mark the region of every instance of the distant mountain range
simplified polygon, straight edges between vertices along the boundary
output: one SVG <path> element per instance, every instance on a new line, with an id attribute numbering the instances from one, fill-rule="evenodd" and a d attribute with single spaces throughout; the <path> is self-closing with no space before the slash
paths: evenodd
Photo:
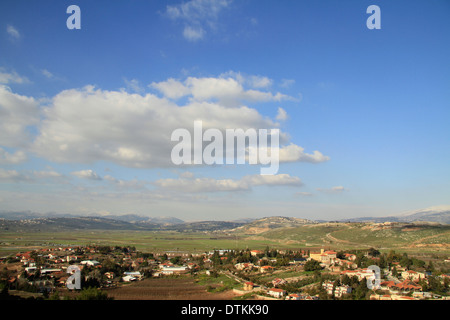
<path id="1" fill-rule="evenodd" d="M 48 213 L 44 214 L 27 211 L 4 211 L 0 213 L 0 218 L 11 220 L 24 220 L 44 218 L 67 218 L 94 217 L 134 223 L 144 222 L 158 224 L 175 224 L 184 223 L 184 221 L 180 219 L 173 217 L 167 217 L 163 216 L 155 217 L 149 217 L 132 214 L 120 215 L 97 215 L 81 216 L 69 214 L 59 213 Z"/>
<path id="2" fill-rule="evenodd" d="M 394 216 L 378 217 L 365 217 L 345 219 L 339 221 L 362 222 L 376 222 L 380 223 L 387 222 L 431 222 L 443 224 L 450 224 L 450 206 L 444 205 L 446 206 L 438 206 L 417 210 L 405 212 L 399 215 Z"/>
<path id="3" fill-rule="evenodd" d="M 46 232 L 69 231 L 96 230 L 123 230 L 146 231 L 175 231 L 184 232 L 207 231 L 216 231 L 233 229 L 245 224 L 241 222 L 225 221 L 208 221 L 188 222 L 172 217 L 158 217 L 146 218 L 132 215 L 120 216 L 85 217 L 65 216 L 42 217 L 39 215 L 21 214 L 13 217 L 16 219 L 10 219 L 12 213 L 0 214 L 0 231 L 15 232 Z"/>
<path id="4" fill-rule="evenodd" d="M 208 221 L 186 222 L 180 219 L 172 217 L 146 217 L 130 214 L 126 215 L 78 216 L 67 214 L 43 214 L 28 212 L 0 212 L 0 231 L 19 231 L 26 232 L 45 231 L 82 230 L 94 229 L 101 230 L 167 230 L 183 232 L 204 231 L 216 231 L 231 230 L 248 234 L 258 234 L 275 229 L 299 227 L 308 224 L 313 224 L 323 222 L 297 218 L 277 216 L 258 219 L 244 219 L 233 221 Z M 378 217 L 365 217 L 340 220 L 340 222 L 373 222 L 377 223 L 390 222 L 427 222 L 443 224 L 450 224 L 450 206 L 438 206 L 404 213 L 396 216 Z"/>

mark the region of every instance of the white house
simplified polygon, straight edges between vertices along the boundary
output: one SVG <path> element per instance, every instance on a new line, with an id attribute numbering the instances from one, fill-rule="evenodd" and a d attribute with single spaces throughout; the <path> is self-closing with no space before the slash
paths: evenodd
<path id="1" fill-rule="evenodd" d="M 268 294 L 276 298 L 282 298 L 285 294 L 286 292 L 284 290 L 275 288 L 273 288 L 268 291 Z"/>
<path id="2" fill-rule="evenodd" d="M 101 263 L 97 262 L 99 261 L 93 260 L 85 260 L 81 261 L 81 264 L 84 265 L 91 266 L 95 266 Z"/>

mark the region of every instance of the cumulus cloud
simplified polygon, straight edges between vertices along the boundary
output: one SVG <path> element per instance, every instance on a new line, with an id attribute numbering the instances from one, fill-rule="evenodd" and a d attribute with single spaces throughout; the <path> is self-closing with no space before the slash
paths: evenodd
<path id="1" fill-rule="evenodd" d="M 156 83 L 157 82 L 153 82 L 150 86 L 156 89 L 160 92 L 166 97 L 170 99 L 177 99 L 181 98 L 190 94 L 190 89 L 181 82 L 172 78 L 169 78 L 168 80 Z"/>
<path id="2" fill-rule="evenodd" d="M 245 90 L 239 81 L 231 77 L 205 78 L 188 77 L 184 82 L 173 79 L 151 84 L 164 96 L 160 97 L 153 94 L 131 94 L 123 90 L 117 91 L 108 91 L 89 86 L 79 89 L 65 90 L 56 95 L 43 110 L 43 118 L 40 122 L 38 134 L 33 143 L 32 150 L 36 154 L 52 161 L 65 162 L 91 163 L 97 161 L 108 161 L 128 167 L 149 168 L 165 168 L 175 166 L 171 161 L 171 152 L 176 143 L 171 141 L 172 131 L 181 128 L 187 129 L 192 134 L 195 120 L 202 120 L 204 132 L 211 127 L 225 133 L 225 129 L 273 129 L 279 125 L 269 118 L 264 116 L 255 109 L 244 105 L 241 101 L 247 99 L 261 102 L 270 101 L 277 101 L 288 97 L 278 93 L 274 94 L 257 90 Z M 303 148 L 292 143 L 280 148 L 280 162 L 290 162 L 299 161 L 317 163 L 330 159 L 318 151 L 311 154 L 305 153 Z M 280 130 L 280 145 L 289 142 L 288 135 Z M 175 99 L 190 96 L 188 100 L 180 103 Z"/>
<path id="3" fill-rule="evenodd" d="M 171 152 L 176 143 L 171 141 L 171 136 L 174 130 L 184 128 L 192 133 L 195 120 L 202 120 L 204 132 L 212 127 L 224 133 L 226 129 L 256 130 L 277 128 L 280 124 L 261 114 L 257 109 L 246 106 L 244 101 L 267 102 L 278 101 L 291 98 L 280 93 L 245 88 L 253 77 L 230 73 L 226 76 L 201 78 L 189 77 L 183 81 L 173 79 L 151 84 L 163 95 L 129 93 L 123 89 L 116 91 L 104 90 L 89 86 L 79 89 L 64 90 L 52 98 L 47 100 L 45 106 L 40 100 L 14 93 L 6 85 L 0 85 L 0 148 L 0 163 L 18 163 L 26 159 L 25 151 L 48 160 L 63 163 L 93 163 L 99 161 L 107 161 L 127 167 L 142 168 L 162 168 L 175 167 L 171 160 Z M 329 159 L 317 150 L 312 154 L 305 153 L 303 148 L 292 143 L 283 147 L 289 140 L 287 133 L 280 131 L 280 162 L 302 161 L 316 163 L 325 161 Z M 286 117 L 279 108 L 277 120 Z M 17 149 L 20 151 L 6 151 L 3 147 Z M 9 76 L 3 78 L 5 82 L 14 80 Z M 139 85 L 136 81 L 131 81 L 128 85 Z M 180 101 L 183 96 L 188 98 Z"/>
<path id="4" fill-rule="evenodd" d="M 186 105 L 180 106 L 166 99 L 149 94 L 143 96 L 120 91 L 106 91 L 89 87 L 80 90 L 74 89 L 64 91 L 54 97 L 51 104 L 43 110 L 44 118 L 40 124 L 40 131 L 33 144 L 33 149 L 35 153 L 50 160 L 60 162 L 76 162 L 85 163 L 103 160 L 130 167 L 171 167 L 171 151 L 175 144 L 171 142 L 171 134 L 175 129 L 184 128 L 192 131 L 195 120 L 203 119 L 203 129 L 214 128 L 224 131 L 226 127 L 247 129 L 252 128 L 273 128 L 275 124 L 256 110 L 245 106 L 238 108 L 227 108 L 217 103 L 192 101 Z"/>
<path id="5" fill-rule="evenodd" d="M 170 99 L 176 99 L 188 96 L 194 101 L 214 101 L 224 106 L 233 107 L 241 106 L 243 102 L 277 102 L 287 100 L 296 100 L 293 98 L 279 92 L 275 93 L 253 89 L 257 87 L 266 86 L 270 79 L 258 77 L 258 80 L 250 80 L 252 89 L 245 89 L 243 85 L 245 82 L 242 76 L 237 77 L 235 74 L 235 77 L 228 76 L 196 78 L 198 77 L 189 77 L 183 82 L 178 80 L 172 79 L 160 82 L 154 82 L 149 86 L 156 89 L 166 97 Z"/>
<path id="6" fill-rule="evenodd" d="M 203 178 L 193 178 L 163 179 L 157 180 L 153 184 L 162 189 L 176 191 L 180 191 L 190 193 L 195 193 L 204 192 L 208 193 L 217 192 L 228 192 L 250 190 L 255 186 L 302 186 L 303 184 L 300 178 L 291 176 L 287 174 L 281 174 L 277 175 L 249 175 L 245 176 L 240 179 L 225 179 Z"/>
<path id="7" fill-rule="evenodd" d="M 38 124 L 39 118 L 39 102 L 33 98 L 24 96 L 11 92 L 10 88 L 0 84 L 0 145 L 7 147 L 19 147 L 29 144 L 30 138 L 29 127 Z"/>
<path id="8" fill-rule="evenodd" d="M 312 155 L 304 152 L 304 148 L 301 147 L 292 143 L 288 145 L 280 148 L 279 152 L 279 156 L 280 162 L 295 162 L 302 161 L 300 162 L 319 163 L 324 162 L 330 159 L 328 156 L 324 156 L 320 151 L 314 151 Z"/>
<path id="9" fill-rule="evenodd" d="M 273 81 L 267 77 L 259 76 L 251 76 L 249 80 L 252 87 L 257 88 L 266 88 L 271 86 Z"/>

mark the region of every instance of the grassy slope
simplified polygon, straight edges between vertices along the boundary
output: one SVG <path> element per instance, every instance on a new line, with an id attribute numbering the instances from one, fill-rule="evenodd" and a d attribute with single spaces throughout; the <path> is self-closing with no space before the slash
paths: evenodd
<path id="1" fill-rule="evenodd" d="M 306 225 L 301 227 L 277 230 L 266 232 L 260 235 L 265 238 L 282 240 L 287 241 L 294 241 L 312 246 L 321 246 L 325 245 L 339 249 L 340 248 L 376 247 L 380 248 L 421 247 L 444 244 L 443 249 L 450 244 L 450 226 L 434 226 L 406 227 L 403 225 L 383 228 L 375 227 L 363 224 L 320 224 L 318 225 Z"/>
<path id="2" fill-rule="evenodd" d="M 324 247 L 336 249 L 352 249 L 374 247 L 383 249 L 414 248 L 422 250 L 429 249 L 437 249 L 450 252 L 450 226 L 426 226 L 416 229 L 398 227 L 382 229 L 370 227 L 364 224 L 329 223 L 325 224 L 308 225 L 292 228 L 275 229 L 258 235 L 235 235 L 229 236 L 203 232 L 191 233 L 140 231 L 113 231 L 91 230 L 72 232 L 61 232 L 47 233 L 43 232 L 31 233 L 0 233 L 0 256 L 20 251 L 30 250 L 34 246 L 50 246 L 87 245 L 91 244 L 102 245 L 135 246 L 138 250 L 150 252 L 163 251 L 180 251 L 203 252 L 215 249 L 233 249 L 238 248 L 263 249 L 267 246 L 274 248 L 290 248 L 294 249 L 310 247 Z"/>

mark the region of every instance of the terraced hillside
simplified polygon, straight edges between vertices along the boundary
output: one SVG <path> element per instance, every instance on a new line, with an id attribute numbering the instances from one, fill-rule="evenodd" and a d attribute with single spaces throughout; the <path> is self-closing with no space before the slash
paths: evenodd
<path id="1" fill-rule="evenodd" d="M 268 217 L 252 221 L 252 222 L 243 225 L 233 230 L 234 232 L 244 234 L 258 234 L 272 230 L 283 228 L 290 228 L 302 226 L 306 224 L 311 224 L 315 222 L 309 220 L 290 217 L 276 216 Z"/>
<path id="2" fill-rule="evenodd" d="M 431 224 L 391 223 L 320 223 L 318 224 L 308 224 L 301 226 L 289 228 L 281 228 L 262 232 L 254 236 L 255 238 L 277 240 L 281 242 L 292 243 L 298 243 L 305 246 L 323 246 L 325 245 L 336 248 L 347 248 L 351 247 L 358 248 L 370 247 L 383 248 L 440 248 L 446 250 L 450 249 L 450 225 Z"/>

